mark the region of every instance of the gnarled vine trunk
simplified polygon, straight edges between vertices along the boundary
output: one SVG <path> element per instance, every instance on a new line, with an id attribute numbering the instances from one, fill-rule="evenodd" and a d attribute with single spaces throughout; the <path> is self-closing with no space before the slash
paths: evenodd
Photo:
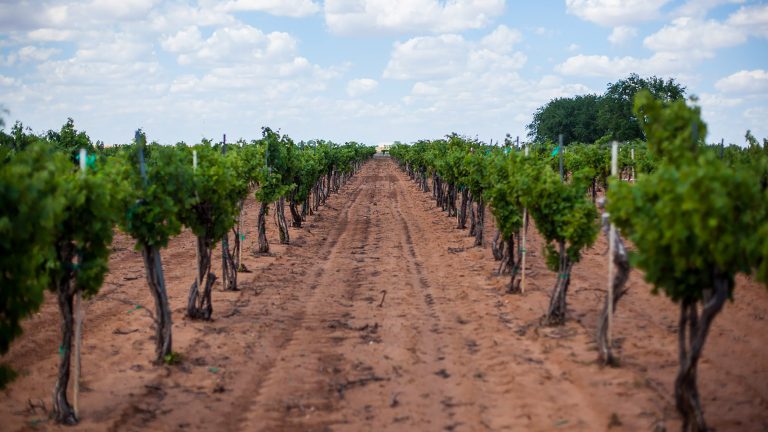
<path id="1" fill-rule="evenodd" d="M 74 425 L 78 423 L 78 419 L 67 397 L 67 393 L 70 377 L 70 368 L 74 329 L 74 315 L 73 311 L 74 299 L 76 289 L 73 283 L 73 274 L 68 269 L 61 277 L 54 281 L 57 292 L 57 299 L 62 321 L 62 340 L 59 348 L 60 360 L 58 374 L 53 396 L 53 413 L 56 422 L 68 425 Z M 72 264 L 75 252 L 74 246 L 70 242 L 66 242 L 57 248 L 58 262 Z"/>
<path id="2" fill-rule="evenodd" d="M 292 217 L 292 221 L 291 226 L 297 228 L 301 228 L 303 220 L 302 215 L 298 208 L 298 203 L 296 200 L 296 191 L 291 193 L 289 205 L 290 212 Z"/>
<path id="3" fill-rule="evenodd" d="M 451 217 L 457 216 L 456 195 L 457 188 L 455 184 L 452 183 L 448 183 L 447 192 L 447 206 L 448 216 Z"/>
<path id="4" fill-rule="evenodd" d="M 515 234 L 509 236 L 506 242 L 507 248 L 506 256 L 508 257 L 508 263 L 510 275 L 510 284 L 508 288 L 508 292 L 514 294 L 521 293 L 520 279 L 517 278 L 520 273 L 521 265 L 522 250 L 517 249 L 517 254 L 515 254 L 515 242 L 514 240 Z M 518 239 L 520 238 L 520 234 L 518 230 L 517 235 Z"/>
<path id="5" fill-rule="evenodd" d="M 469 195 L 467 187 L 461 187 L 461 201 L 457 218 L 457 229 L 462 229 L 466 228 L 467 216 L 468 195 Z"/>
<path id="6" fill-rule="evenodd" d="M 147 245 L 143 245 L 142 250 L 142 255 L 144 263 L 147 283 L 155 304 L 155 312 L 154 317 L 155 323 L 155 364 L 162 364 L 165 358 L 172 353 L 172 326 L 171 313 L 165 283 L 160 252 L 157 247 Z"/>
<path id="7" fill-rule="evenodd" d="M 468 232 L 468 236 L 473 237 L 476 233 L 476 213 L 474 205 L 474 195 L 470 193 L 469 196 L 469 203 L 468 201 L 469 210 L 470 226 Z"/>
<path id="8" fill-rule="evenodd" d="M 280 196 L 280 199 L 275 202 L 275 215 L 277 227 L 278 227 L 279 239 L 280 244 L 290 244 L 290 237 L 288 229 L 288 225 L 286 221 L 285 214 L 285 198 Z"/>
<path id="9" fill-rule="evenodd" d="M 269 253 L 269 245 L 266 234 L 266 217 L 268 209 L 268 203 L 262 203 L 261 202 L 257 220 L 258 242 L 258 246 L 257 253 Z"/>
<path id="10" fill-rule="evenodd" d="M 614 253 L 613 258 L 615 270 L 611 286 L 613 293 L 613 301 L 612 308 L 614 314 L 619 301 L 627 292 L 626 283 L 629 277 L 630 269 L 629 257 L 621 236 L 616 231 L 614 242 Z M 597 337 L 599 359 L 603 364 L 610 365 L 617 365 L 617 359 L 613 356 L 612 348 L 608 340 L 608 314 L 609 296 L 607 295 L 600 315 L 598 320 Z"/>
<path id="11" fill-rule="evenodd" d="M 558 268 L 558 276 L 550 300 L 547 313 L 544 319 L 544 324 L 552 326 L 565 324 L 567 309 L 567 292 L 570 282 L 570 275 L 573 264 L 567 256 L 564 241 L 559 242 L 560 258 Z"/>
<path id="12" fill-rule="evenodd" d="M 222 281 L 223 289 L 227 291 L 234 291 L 238 290 L 237 283 L 237 274 L 240 268 L 239 252 L 240 244 L 239 221 L 232 230 L 233 232 L 233 241 L 230 247 L 230 243 L 228 239 L 228 234 L 225 234 L 222 240 Z"/>
<path id="13" fill-rule="evenodd" d="M 484 219 L 485 209 L 484 201 L 482 197 L 478 197 L 476 204 L 477 207 L 476 212 L 475 239 L 474 246 L 483 246 Z"/>
<path id="14" fill-rule="evenodd" d="M 197 278 L 193 283 L 190 289 L 187 308 L 187 316 L 192 319 L 210 320 L 212 313 L 212 302 L 211 297 L 212 287 L 216 279 L 216 275 L 211 272 L 212 243 L 203 237 L 197 237 L 198 265 L 199 274 Z M 198 287 L 198 282 L 203 286 L 202 290 Z"/>
<path id="15" fill-rule="evenodd" d="M 505 240 L 501 237 L 501 232 L 497 229 L 491 244 L 492 255 L 496 261 L 503 261 L 505 257 L 506 250 L 504 246 Z M 500 267 L 498 271 L 499 274 L 502 274 L 502 268 Z"/>
<path id="16" fill-rule="evenodd" d="M 675 382 L 675 394 L 676 406 L 683 418 L 682 432 L 704 432 L 708 431 L 704 417 L 697 386 L 697 366 L 711 325 L 715 317 L 721 310 L 732 288 L 730 278 L 714 269 L 715 275 L 713 288 L 705 289 L 702 301 L 703 305 L 700 315 L 698 309 L 698 301 L 693 297 L 684 298 L 681 303 L 678 337 L 680 367 Z"/>

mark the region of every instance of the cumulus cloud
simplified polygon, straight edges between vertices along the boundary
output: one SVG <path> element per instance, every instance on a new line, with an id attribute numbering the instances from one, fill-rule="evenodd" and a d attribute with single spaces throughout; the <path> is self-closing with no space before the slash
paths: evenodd
<path id="1" fill-rule="evenodd" d="M 500 25 L 490 34 L 482 38 L 481 43 L 484 46 L 496 52 L 508 52 L 512 51 L 515 45 L 522 41 L 522 33 L 515 29 L 511 29 L 504 25 Z"/>
<path id="2" fill-rule="evenodd" d="M 259 29 L 245 24 L 241 24 L 230 27 L 217 28 L 208 38 L 203 40 L 199 31 L 196 27 L 189 27 L 163 39 L 161 45 L 165 50 L 178 54 L 177 61 L 182 64 L 219 65 L 258 62 L 277 62 L 290 60 L 295 52 L 297 43 L 295 39 L 290 34 L 283 32 L 273 32 L 266 34 Z"/>
<path id="3" fill-rule="evenodd" d="M 705 18 L 710 10 L 716 7 L 726 4 L 739 4 L 744 3 L 745 0 L 687 0 L 683 5 L 676 9 L 673 13 L 674 16 L 683 17 L 688 17 Z"/>
<path id="4" fill-rule="evenodd" d="M 320 11 L 320 5 L 311 0 L 230 0 L 219 6 L 217 8 L 224 11 L 260 11 L 279 16 L 298 17 L 302 17 L 314 14 Z"/>
<path id="5" fill-rule="evenodd" d="M 651 20 L 660 16 L 660 9 L 671 0 L 566 0 L 566 4 L 567 12 L 588 21 L 604 26 L 610 27 L 621 26 Z"/>
<path id="6" fill-rule="evenodd" d="M 346 88 L 347 93 L 349 96 L 354 98 L 369 93 L 377 88 L 378 82 L 375 80 L 368 78 L 364 78 L 360 79 L 354 79 L 349 81 Z"/>
<path id="7" fill-rule="evenodd" d="M 37 62 L 46 60 L 52 56 L 60 52 L 60 50 L 55 48 L 43 48 L 35 46 L 26 46 L 21 48 L 18 52 L 18 57 L 21 62 L 35 61 Z"/>
<path id="8" fill-rule="evenodd" d="M 15 86 L 19 84 L 18 80 L 12 77 L 5 76 L 1 74 L 0 75 L 0 86 L 5 87 Z"/>
<path id="9" fill-rule="evenodd" d="M 403 43 L 396 43 L 383 75 L 384 78 L 397 79 L 421 79 L 446 77 L 455 74 L 466 64 L 468 56 L 468 43 L 462 36 L 453 34 L 419 37 L 410 39 Z"/>
<path id="10" fill-rule="evenodd" d="M 468 41 L 463 36 L 455 34 L 446 34 L 435 36 L 425 36 L 412 38 L 404 42 L 395 44 L 388 63 L 383 73 L 383 78 L 403 80 L 431 80 L 445 78 L 469 72 L 481 71 L 486 68 L 497 70 L 500 74 L 507 70 L 518 70 L 524 66 L 527 60 L 526 56 L 519 52 L 513 52 L 513 46 L 523 38 L 519 32 L 502 25 L 478 41 Z"/>
<path id="11" fill-rule="evenodd" d="M 504 12 L 504 0 L 454 0 L 446 2 L 435 0 L 326 0 L 324 9 L 326 25 L 334 33 L 351 35 L 374 31 L 399 33 L 412 31 L 437 33 L 454 32 L 485 27 L 496 17 Z"/>
<path id="12" fill-rule="evenodd" d="M 398 119 L 404 130 L 423 129 L 420 125 L 429 124 L 431 129 L 474 133 L 478 129 L 492 131 L 500 136 L 507 132 L 525 133 L 519 125 L 529 123 L 531 112 L 552 97 L 577 94 L 588 90 L 585 86 L 566 83 L 560 78 L 551 75 L 532 80 L 524 78 L 520 72 L 528 60 L 524 54 L 512 49 L 522 38 L 516 30 L 500 26 L 487 35 L 476 40 L 453 34 L 416 37 L 395 45 L 385 72 L 385 78 L 413 81 L 410 92 L 402 98 L 403 108 L 408 114 Z M 479 137 L 487 140 L 491 136 Z"/>
<path id="13" fill-rule="evenodd" d="M 618 57 L 610 57 L 603 55 L 578 55 L 570 57 L 555 67 L 556 71 L 564 75 L 577 76 L 602 77 L 610 79 L 627 75 L 631 73 L 637 73 L 643 75 L 674 75 L 689 70 L 692 66 L 688 59 L 669 53 L 658 53 L 648 58 L 639 58 L 630 56 Z"/>
<path id="14" fill-rule="evenodd" d="M 176 34 L 164 37 L 161 41 L 161 47 L 167 51 L 174 53 L 179 53 L 190 52 L 198 49 L 203 43 L 202 36 L 197 26 L 190 26 L 177 32 Z"/>
<path id="15" fill-rule="evenodd" d="M 627 26 L 618 26 L 613 29 L 608 39 L 611 44 L 616 45 L 621 45 L 636 37 L 638 33 L 636 28 Z"/>
<path id="16" fill-rule="evenodd" d="M 30 41 L 41 42 L 61 42 L 73 39 L 75 32 L 68 30 L 64 30 L 48 28 L 40 28 L 29 32 L 27 35 Z"/>
<path id="17" fill-rule="evenodd" d="M 748 35 L 746 31 L 733 25 L 729 22 L 724 22 L 687 17 L 676 18 L 656 32 L 644 38 L 643 45 L 654 53 L 650 57 L 643 58 L 634 56 L 612 57 L 601 55 L 579 55 L 570 57 L 555 67 L 556 71 L 565 75 L 615 78 L 629 73 L 679 75 L 692 70 L 702 61 L 714 57 L 718 50 L 737 46 L 746 42 Z M 617 26 L 609 39 L 614 42 L 624 39 L 623 30 L 617 34 Z"/>
<path id="18" fill-rule="evenodd" d="M 763 95 L 768 94 L 768 71 L 760 69 L 755 70 L 743 70 L 718 80 L 715 84 L 715 88 L 724 93 L 743 95 Z"/>
<path id="19" fill-rule="evenodd" d="M 727 19 L 727 24 L 751 34 L 763 37 L 768 37 L 768 4 L 755 5 L 742 7 Z"/>
<path id="20" fill-rule="evenodd" d="M 644 39 L 644 45 L 651 50 L 658 52 L 675 52 L 687 55 L 691 54 L 706 57 L 712 56 L 716 50 L 741 44 L 746 41 L 746 35 L 742 32 L 727 25 L 714 20 L 704 21 L 686 17 L 674 19 L 671 24 L 665 26 L 660 30 Z"/>

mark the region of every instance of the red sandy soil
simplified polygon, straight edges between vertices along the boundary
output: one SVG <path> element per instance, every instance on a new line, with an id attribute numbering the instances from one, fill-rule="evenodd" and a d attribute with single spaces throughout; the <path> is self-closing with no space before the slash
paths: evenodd
<path id="1" fill-rule="evenodd" d="M 560 328 L 538 326 L 556 277 L 543 263 L 541 237 L 531 234 L 528 289 L 524 295 L 504 294 L 508 276 L 497 276 L 489 247 L 473 248 L 466 231 L 461 230 L 386 157 L 372 161 L 300 229 L 291 229 L 291 245 L 278 245 L 273 224 L 269 228 L 273 254 L 256 257 L 244 252 L 244 263 L 253 273 L 240 273 L 240 292 L 214 291 L 214 319 L 211 323 L 186 320 L 183 315 L 188 289 L 194 278 L 193 236 L 185 231 L 162 252 L 174 322 L 174 349 L 183 355 L 180 365 L 152 366 L 154 344 L 149 309 L 153 304 L 145 283 L 142 261 L 129 238 L 119 234 L 114 241 L 111 270 L 100 294 L 86 303 L 79 430 L 402 431 L 558 430 L 611 431 L 680 430 L 671 390 L 677 366 L 676 333 L 678 307 L 662 296 L 654 296 L 638 270 L 632 273 L 629 293 L 618 306 L 614 332 L 621 367 L 600 368 L 593 336 L 606 285 L 606 241 L 602 237 L 575 268 L 569 295 L 569 321 Z M 699 381 L 706 418 L 717 431 L 768 431 L 768 291 L 757 283 L 739 277 L 734 302 L 729 302 L 715 321 L 701 361 Z M 53 297 L 48 297 L 41 311 L 26 322 L 24 334 L 1 360 L 19 370 L 21 376 L 0 395 L 0 430 L 61 430 L 47 418 L 57 367 L 59 338 L 58 313 Z M 253 246 L 256 208 L 250 201 L 245 214 L 247 248 Z M 494 230 L 490 219 L 486 225 L 486 239 L 491 240 Z M 220 259 L 214 259 L 216 273 L 220 273 Z"/>

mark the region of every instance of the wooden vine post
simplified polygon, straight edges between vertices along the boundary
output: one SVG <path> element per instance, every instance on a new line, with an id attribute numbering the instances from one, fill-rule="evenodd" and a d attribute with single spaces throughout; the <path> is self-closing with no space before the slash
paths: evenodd
<path id="1" fill-rule="evenodd" d="M 524 294 L 526 286 L 526 259 L 527 253 L 526 249 L 527 231 L 527 225 L 528 211 L 527 207 L 523 207 L 523 218 L 521 246 L 521 272 L 522 270 L 521 279 L 521 293 Z M 527 144 L 525 147 L 524 154 L 527 159 L 529 152 L 529 147 Z M 518 144 L 519 142 L 519 136 L 518 138 Z"/>
<path id="2" fill-rule="evenodd" d="M 563 164 L 564 146 L 563 144 L 564 138 L 563 134 L 559 134 L 558 140 L 559 144 L 558 148 L 559 152 L 559 171 L 561 183 L 565 182 L 564 168 Z M 561 240 L 559 243 L 559 253 L 561 264 L 560 269 L 564 268 L 563 264 L 566 251 L 565 245 L 565 241 Z M 559 273 L 557 278 L 562 278 L 563 274 Z"/>
<path id="3" fill-rule="evenodd" d="M 76 418 L 79 416 L 79 391 L 81 363 L 81 350 L 82 328 L 83 317 L 82 306 L 82 293 L 78 289 L 75 296 L 75 344 L 73 382 L 73 407 Z M 87 151 L 82 147 L 79 152 L 79 162 L 81 171 L 81 175 L 85 176 L 87 167 Z"/>
<path id="4" fill-rule="evenodd" d="M 607 294 L 608 298 L 607 305 L 607 343 L 609 347 L 612 345 L 612 327 L 613 321 L 614 291 L 613 287 L 614 279 L 614 259 L 615 249 L 616 227 L 612 222 L 609 228 L 609 234 L 608 239 L 609 243 L 608 262 L 608 283 Z M 616 177 L 618 169 L 618 143 L 613 140 L 611 150 L 611 176 Z"/>
<path id="5" fill-rule="evenodd" d="M 195 247 L 196 255 L 196 265 L 197 269 L 196 274 L 196 281 L 198 289 L 201 289 L 200 268 L 200 247 Z M 198 163 L 197 154 L 196 150 L 193 150 L 193 173 L 196 172 Z M 195 191 L 196 197 L 197 195 L 197 191 Z"/>
<path id="6" fill-rule="evenodd" d="M 228 262 L 227 264 L 229 251 L 228 233 L 225 232 L 223 237 L 221 241 L 222 263 L 222 280 L 225 291 L 228 289 L 228 271 L 227 273 Z M 222 155 L 226 155 L 226 134 L 223 134 L 222 148 L 221 151 Z M 237 241 L 237 239 L 234 240 Z"/>

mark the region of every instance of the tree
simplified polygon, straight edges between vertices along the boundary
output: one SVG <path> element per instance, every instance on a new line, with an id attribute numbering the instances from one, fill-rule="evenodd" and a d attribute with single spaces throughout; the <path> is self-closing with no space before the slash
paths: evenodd
<path id="1" fill-rule="evenodd" d="M 598 127 L 598 109 L 601 102 L 601 97 L 593 94 L 565 98 L 557 98 L 537 109 L 533 116 L 533 120 L 527 127 L 529 137 L 533 140 L 539 142 L 549 141 L 556 142 L 562 133 L 566 142 L 575 142 L 592 143 L 606 133 Z"/>
<path id="2" fill-rule="evenodd" d="M 643 89 L 647 90 L 657 99 L 667 102 L 684 99 L 686 88 L 672 79 L 665 80 L 654 76 L 643 78 L 633 73 L 626 78 L 613 83 L 609 83 L 606 91 L 601 98 L 597 114 L 597 125 L 603 135 L 608 134 L 613 139 L 621 141 L 627 141 L 635 139 L 643 139 L 644 135 L 633 109 L 633 102 L 636 94 Z"/>
<path id="3" fill-rule="evenodd" d="M 612 220 L 637 247 L 632 261 L 645 272 L 645 279 L 654 285 L 654 292 L 661 291 L 680 306 L 678 341 L 680 365 L 675 382 L 676 406 L 683 418 L 683 432 L 707 431 L 696 381 L 698 363 L 712 323 L 727 299 L 733 296 L 734 280 L 737 273 L 751 273 L 768 251 L 760 252 L 761 245 L 755 234 L 766 221 L 765 190 L 752 170 L 733 169 L 712 152 L 703 150 L 706 125 L 701 121 L 699 108 L 689 108 L 682 99 L 670 102 L 655 99 L 649 91 L 641 91 L 635 99 L 635 110 L 648 141 L 648 147 L 659 164 L 652 173 L 639 177 L 635 184 L 615 182 L 608 191 L 608 208 Z"/>

